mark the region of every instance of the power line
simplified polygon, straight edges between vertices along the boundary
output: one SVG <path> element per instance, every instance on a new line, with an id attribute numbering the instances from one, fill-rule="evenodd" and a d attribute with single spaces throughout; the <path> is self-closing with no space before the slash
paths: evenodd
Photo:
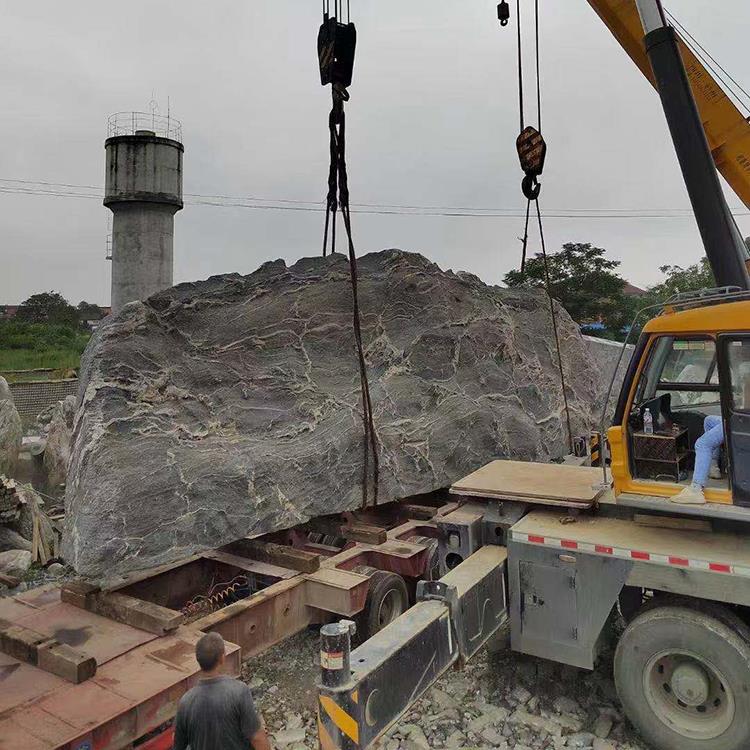
<path id="1" fill-rule="evenodd" d="M 525 214 L 522 209 L 511 208 L 507 209 L 498 208 L 435 206 L 364 203 L 353 204 L 352 213 L 375 215 L 445 217 L 450 218 L 523 218 Z M 232 196 L 216 196 L 186 193 L 186 204 L 202 206 L 261 210 L 305 212 L 325 212 L 324 202 Z M 692 211 L 686 208 L 658 209 L 578 208 L 550 209 L 546 214 L 549 218 L 566 219 L 692 219 Z M 15 183 L 9 186 L 0 184 L 0 193 L 34 196 L 45 196 L 102 200 L 102 192 L 90 193 L 79 191 L 86 190 L 101 191 L 101 187 L 4 178 L 0 178 L 0 183 Z M 735 208 L 732 212 L 734 216 L 750 216 L 750 211 Z"/>

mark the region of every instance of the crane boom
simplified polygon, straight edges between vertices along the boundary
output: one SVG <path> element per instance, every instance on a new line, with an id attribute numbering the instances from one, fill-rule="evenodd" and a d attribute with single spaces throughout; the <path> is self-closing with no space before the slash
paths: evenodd
<path id="1" fill-rule="evenodd" d="M 680 37 L 678 32 L 678 44 L 686 71 L 716 167 L 746 207 L 750 208 L 750 125 L 720 85 Z M 656 88 L 656 81 L 643 42 L 643 29 L 635 0 L 587 0 L 591 6 L 650 83 Z"/>

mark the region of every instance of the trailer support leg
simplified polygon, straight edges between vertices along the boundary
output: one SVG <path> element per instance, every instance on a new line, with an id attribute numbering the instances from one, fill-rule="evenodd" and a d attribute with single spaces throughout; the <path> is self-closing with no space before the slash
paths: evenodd
<path id="1" fill-rule="evenodd" d="M 422 600 L 350 654 L 350 625 L 345 622 L 323 627 L 321 631 L 321 679 L 319 685 L 319 741 L 321 750 L 365 750 L 380 736 L 453 664 L 470 658 L 507 621 L 507 598 L 505 582 L 506 549 L 498 546 L 487 546 L 479 550 L 437 582 L 421 584 L 418 588 Z"/>

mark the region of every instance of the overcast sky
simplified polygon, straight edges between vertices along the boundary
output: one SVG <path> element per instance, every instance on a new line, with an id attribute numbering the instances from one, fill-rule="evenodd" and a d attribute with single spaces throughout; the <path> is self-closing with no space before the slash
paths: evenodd
<path id="1" fill-rule="evenodd" d="M 185 193 L 319 201 L 326 191 L 328 90 L 319 85 L 314 41 L 321 13 L 319 0 L 131 0 L 122 4 L 95 0 L 0 0 L 0 179 L 102 186 L 107 115 L 120 110 L 148 110 L 153 97 L 183 122 Z M 493 0 L 350 0 L 359 36 L 357 62 L 348 110 L 348 158 L 353 203 L 523 209 L 514 143 L 518 127 L 514 27 L 498 28 Z M 687 209 L 688 203 L 657 96 L 584 0 L 541 0 L 544 128 L 548 149 L 541 208 L 551 211 L 591 209 Z M 20 183 L 0 182 L 0 303 L 18 303 L 32 293 L 56 289 L 70 300 L 109 303 L 110 266 L 105 257 L 108 212 L 97 199 L 44 196 L 1 192 Z M 251 272 L 262 262 L 280 257 L 290 261 L 320 252 L 323 214 L 188 205 L 175 219 L 175 281 L 192 280 L 223 272 Z M 522 219 L 356 214 L 353 230 L 359 254 L 392 246 L 423 253 L 444 268 L 466 269 L 493 283 L 519 263 Z M 658 280 L 661 263 L 695 263 L 703 252 L 691 217 L 663 219 L 549 218 L 545 228 L 550 252 L 566 241 L 593 242 L 622 262 L 621 274 L 642 287 Z M 668 8 L 747 89 L 750 85 L 750 59 L 747 54 L 748 0 L 672 0 Z M 526 0 L 526 28 L 530 31 L 532 2 Z M 748 216 L 738 219 L 744 235 L 750 234 Z M 729 192 L 730 206 L 741 207 L 738 198 Z M 534 234 L 529 250 L 539 249 Z"/>

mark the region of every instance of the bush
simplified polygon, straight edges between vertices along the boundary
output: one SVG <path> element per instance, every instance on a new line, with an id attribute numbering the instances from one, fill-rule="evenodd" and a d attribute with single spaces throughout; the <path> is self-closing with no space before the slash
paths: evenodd
<path id="1" fill-rule="evenodd" d="M 82 331 L 77 327 L 59 324 L 33 323 L 11 320 L 0 322 L 0 370 L 43 368 L 77 368 L 82 353 L 91 334 Z"/>

